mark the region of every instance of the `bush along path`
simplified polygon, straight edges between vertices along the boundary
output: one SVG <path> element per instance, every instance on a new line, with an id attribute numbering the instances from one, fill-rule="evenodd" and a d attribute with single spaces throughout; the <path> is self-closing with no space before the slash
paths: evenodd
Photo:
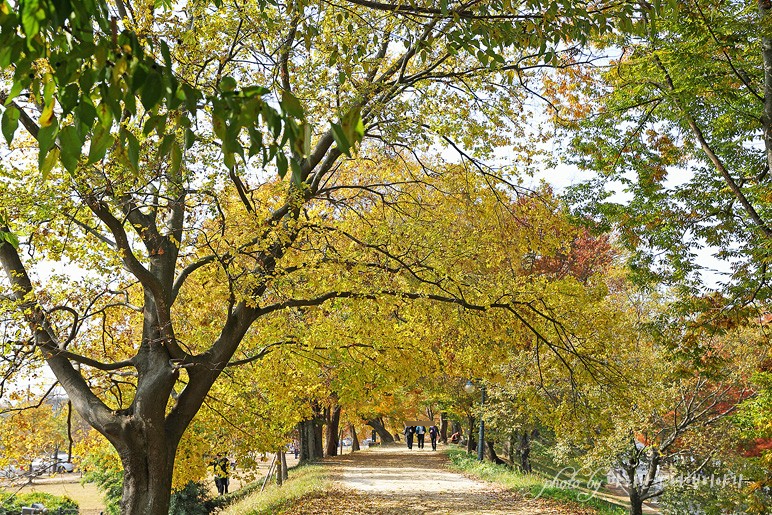
<path id="1" fill-rule="evenodd" d="M 448 468 L 448 456 L 444 453 L 393 446 L 378 448 L 325 460 L 335 486 L 324 495 L 301 499 L 283 513 L 293 515 L 326 514 L 417 514 L 489 515 L 592 514 L 598 513 L 592 508 L 572 503 L 567 504 L 547 499 L 535 499 L 531 496 L 509 490 L 494 484 L 470 478 Z"/>

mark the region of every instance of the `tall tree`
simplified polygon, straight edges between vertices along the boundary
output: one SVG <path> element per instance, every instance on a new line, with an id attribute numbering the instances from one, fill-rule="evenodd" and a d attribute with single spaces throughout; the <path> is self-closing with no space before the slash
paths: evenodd
<path id="1" fill-rule="evenodd" d="M 684 2 L 669 2 L 659 16 L 652 16 L 637 35 L 621 34 L 603 40 L 607 53 L 616 53 L 609 65 L 574 69 L 548 81 L 545 95 L 553 101 L 555 121 L 566 133 L 573 162 L 596 173 L 589 181 L 574 190 L 576 203 L 587 213 L 617 226 L 623 241 L 636 250 L 633 263 L 640 272 L 653 272 L 668 280 L 695 279 L 693 272 L 711 268 L 704 258 L 706 250 L 732 266 L 731 278 L 722 279 L 740 305 L 769 298 L 772 219 L 770 196 L 772 147 L 772 41 L 768 33 L 770 10 L 768 2 L 691 0 Z"/>
<path id="2" fill-rule="evenodd" d="M 613 26 L 613 16 L 630 19 L 640 3 L 599 2 L 592 10 L 572 1 L 488 1 L 393 4 L 374 2 L 260 2 L 242 5 L 193 1 L 181 11 L 170 3 L 36 0 L 14 3 L 4 0 L 0 1 L 0 66 L 2 70 L 2 133 L 12 146 L 11 166 L 3 165 L 0 259 L 5 273 L 4 310 L 20 316 L 11 326 L 21 347 L 38 349 L 77 409 L 116 448 L 124 469 L 122 512 L 149 515 L 167 513 L 175 459 L 181 437 L 229 362 L 260 359 L 260 351 L 240 360 L 233 357 L 255 322 L 287 308 L 319 305 L 333 298 L 368 295 L 356 289 L 342 290 L 313 271 L 320 259 L 305 260 L 292 251 L 309 243 L 321 217 L 333 222 L 338 212 L 357 209 L 363 193 L 377 197 L 402 186 L 369 175 L 367 158 L 379 148 L 394 153 L 403 147 L 420 157 L 434 141 L 451 142 L 466 155 L 484 156 L 509 139 L 496 128 L 517 119 L 529 69 L 554 61 L 557 51 Z M 350 240 L 378 256 L 374 263 L 385 269 L 413 273 L 435 298 L 478 309 L 457 290 L 449 291 L 415 256 L 390 254 L 385 246 Z M 182 318 L 178 301 L 195 277 L 217 277 L 228 299 L 205 321 Z M 83 272 L 83 280 L 34 273 L 44 260 L 65 261 Z M 318 279 L 311 287 L 284 294 L 285 279 L 299 276 Z M 537 316 L 538 307 L 509 299 L 500 308 Z M 23 163 L 30 150 L 37 155 L 39 176 Z M 16 131 L 20 123 L 33 138 L 31 148 Z M 210 335 L 208 340 L 187 338 L 188 330 Z M 132 386 L 128 394 L 115 386 L 123 381 Z M 359 147 L 362 159 L 346 163 Z M 312 248 L 320 258 L 329 249 Z M 268 180 L 267 172 L 286 180 Z"/>

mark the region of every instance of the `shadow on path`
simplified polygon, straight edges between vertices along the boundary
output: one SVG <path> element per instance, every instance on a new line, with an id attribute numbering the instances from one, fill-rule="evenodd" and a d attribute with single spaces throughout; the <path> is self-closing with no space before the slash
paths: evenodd
<path id="1" fill-rule="evenodd" d="M 520 494 L 508 491 L 496 485 L 469 478 L 447 468 L 447 456 L 443 453 L 396 446 L 377 448 L 325 460 L 325 464 L 330 467 L 337 488 L 327 496 L 305 500 L 286 513 L 293 515 L 340 514 L 415 514 L 492 515 L 591 514 L 594 510 L 570 507 L 549 500 L 527 498 Z"/>

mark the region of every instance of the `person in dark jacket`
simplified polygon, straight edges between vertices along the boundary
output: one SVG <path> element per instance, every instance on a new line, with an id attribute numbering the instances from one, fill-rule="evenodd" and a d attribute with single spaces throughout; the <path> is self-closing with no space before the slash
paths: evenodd
<path id="1" fill-rule="evenodd" d="M 413 426 L 406 426 L 404 431 L 404 435 L 406 440 L 408 449 L 412 449 L 413 443 L 413 439 L 415 431 L 415 427 Z"/>
<path id="2" fill-rule="evenodd" d="M 437 445 L 437 440 L 439 432 L 438 428 L 436 426 L 432 425 L 429 429 L 429 433 L 432 449 L 436 451 Z"/>

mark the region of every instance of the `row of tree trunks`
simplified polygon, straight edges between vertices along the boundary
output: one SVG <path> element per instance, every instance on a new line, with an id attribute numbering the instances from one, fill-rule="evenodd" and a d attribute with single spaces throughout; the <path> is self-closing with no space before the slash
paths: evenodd
<path id="1" fill-rule="evenodd" d="M 336 405 L 322 409 L 315 403 L 312 408 L 315 414 L 313 418 L 299 423 L 297 427 L 299 438 L 300 453 L 299 460 L 303 463 L 317 460 L 323 457 L 337 456 L 340 443 L 340 437 L 341 405 Z M 392 436 L 386 431 L 382 417 L 368 422 L 368 424 L 374 427 L 383 442 L 394 442 Z M 352 451 L 359 451 L 361 447 L 353 424 L 349 423 L 348 429 L 352 439 Z"/>
<path id="2" fill-rule="evenodd" d="M 532 431 L 516 431 L 510 434 L 509 440 L 504 443 L 504 450 L 513 464 L 517 463 L 524 472 L 531 472 L 530 457 L 530 443 L 532 438 L 536 437 L 538 431 L 534 430 Z M 476 429 L 476 419 L 472 416 L 468 416 L 468 429 L 466 447 L 467 452 L 471 454 L 477 454 L 478 450 L 477 441 L 475 437 L 477 433 Z M 498 456 L 495 450 L 495 441 L 485 439 L 483 450 L 483 458 L 498 464 L 509 465 L 507 461 Z M 461 426 L 456 421 L 452 421 L 452 428 L 454 432 L 460 432 Z"/>
<path id="3" fill-rule="evenodd" d="M 320 460 L 323 456 L 322 433 L 322 426 L 321 419 L 317 416 L 312 418 L 298 423 L 299 444 L 300 448 L 299 459 L 300 463 L 305 463 Z"/>

